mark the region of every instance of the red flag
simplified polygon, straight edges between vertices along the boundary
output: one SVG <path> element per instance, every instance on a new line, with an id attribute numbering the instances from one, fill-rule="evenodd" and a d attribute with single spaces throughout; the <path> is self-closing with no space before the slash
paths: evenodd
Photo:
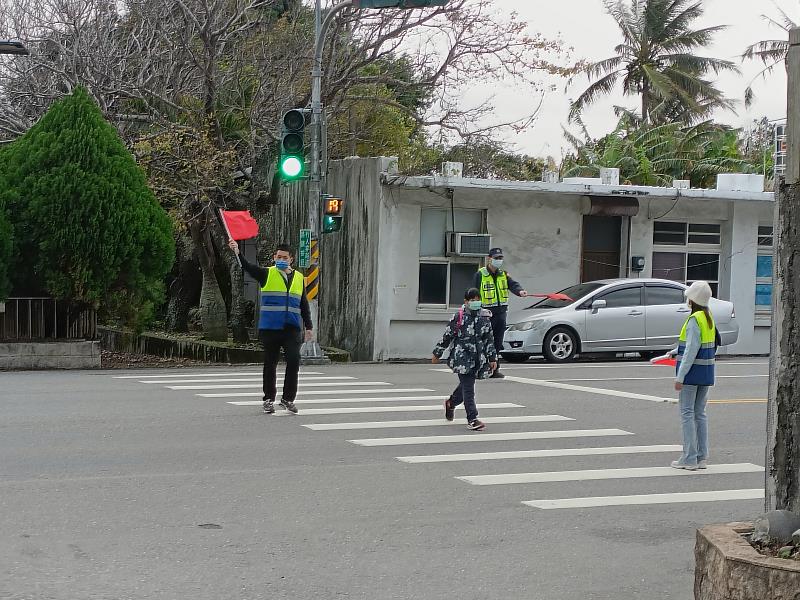
<path id="1" fill-rule="evenodd" d="M 651 359 L 651 364 L 659 366 L 668 366 L 675 367 L 677 364 L 677 359 L 669 355 L 662 356 Z"/>
<path id="2" fill-rule="evenodd" d="M 224 211 L 220 211 L 227 230 L 231 238 L 236 241 L 252 238 L 258 236 L 258 224 L 252 217 L 248 211 Z"/>

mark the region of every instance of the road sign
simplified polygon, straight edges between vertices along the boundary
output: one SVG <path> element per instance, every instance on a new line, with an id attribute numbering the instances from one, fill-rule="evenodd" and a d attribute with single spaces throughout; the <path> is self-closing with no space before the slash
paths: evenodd
<path id="1" fill-rule="evenodd" d="M 300 239 L 298 257 L 299 264 L 297 265 L 301 268 L 308 268 L 310 264 L 311 254 L 311 229 L 300 229 Z"/>

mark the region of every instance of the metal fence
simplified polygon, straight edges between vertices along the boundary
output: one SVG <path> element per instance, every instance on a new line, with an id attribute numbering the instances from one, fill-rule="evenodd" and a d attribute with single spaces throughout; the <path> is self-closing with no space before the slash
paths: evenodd
<path id="1" fill-rule="evenodd" d="M 44 297 L 14 297 L 5 301 L 4 310 L 0 310 L 0 340 L 14 341 L 97 339 L 97 315 L 93 309 L 77 309 L 66 302 Z"/>

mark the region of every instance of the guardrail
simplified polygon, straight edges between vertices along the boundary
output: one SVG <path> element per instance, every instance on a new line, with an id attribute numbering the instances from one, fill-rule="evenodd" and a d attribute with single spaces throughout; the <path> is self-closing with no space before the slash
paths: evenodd
<path id="1" fill-rule="evenodd" d="M 66 302 L 44 297 L 13 297 L 0 304 L 0 340 L 5 341 L 68 340 L 92 340 L 97 338 L 97 315 L 93 309 L 77 309 Z"/>

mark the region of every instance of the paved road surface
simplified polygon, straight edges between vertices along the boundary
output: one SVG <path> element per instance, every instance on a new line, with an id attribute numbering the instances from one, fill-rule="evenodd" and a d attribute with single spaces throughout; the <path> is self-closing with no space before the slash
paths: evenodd
<path id="1" fill-rule="evenodd" d="M 454 385 L 454 375 L 431 365 L 350 365 L 303 369 L 297 416 L 260 414 L 260 368 L 238 367 L 135 371 L 0 373 L 0 600 L 14 599 L 398 599 L 686 599 L 692 597 L 694 529 L 704 524 L 752 518 L 763 509 L 766 360 L 732 358 L 722 363 L 710 410 L 712 467 L 704 473 L 684 473 L 667 467 L 677 455 L 680 432 L 670 370 L 636 362 L 587 363 L 558 367 L 535 363 L 505 367 L 509 379 L 479 383 L 478 396 L 486 432 L 468 432 L 461 410 L 454 424 L 443 421 L 440 404 Z"/>

